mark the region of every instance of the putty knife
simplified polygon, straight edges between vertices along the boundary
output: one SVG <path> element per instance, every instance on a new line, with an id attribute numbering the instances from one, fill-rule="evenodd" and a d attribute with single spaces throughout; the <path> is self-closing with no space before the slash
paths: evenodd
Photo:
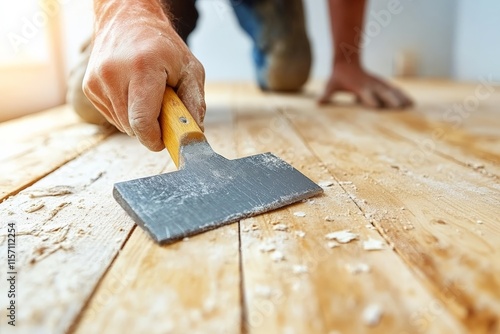
<path id="1" fill-rule="evenodd" d="M 162 130 L 162 138 L 174 162 L 179 169 L 177 171 L 114 184 L 113 196 L 116 200 L 134 220 L 140 226 L 158 243 L 168 243 L 252 216 L 285 206 L 321 193 L 321 188 L 286 162 L 270 153 L 261 154 L 239 159 L 229 160 L 214 152 L 194 120 L 174 91 L 167 86 L 159 119 Z"/>

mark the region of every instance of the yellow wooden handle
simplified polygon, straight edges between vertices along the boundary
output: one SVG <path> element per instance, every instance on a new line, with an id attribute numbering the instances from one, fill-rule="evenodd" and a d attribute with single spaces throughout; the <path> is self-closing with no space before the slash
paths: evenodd
<path id="1" fill-rule="evenodd" d="M 178 168 L 179 167 L 180 161 L 180 148 L 192 142 L 196 142 L 207 141 L 203 133 L 183 103 L 172 88 L 167 86 L 164 95 L 159 120 L 162 132 L 162 139 L 172 159 Z"/>

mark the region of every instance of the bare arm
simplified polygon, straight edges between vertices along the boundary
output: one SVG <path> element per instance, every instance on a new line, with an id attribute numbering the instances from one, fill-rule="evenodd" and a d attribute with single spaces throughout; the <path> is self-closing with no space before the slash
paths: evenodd
<path id="1" fill-rule="evenodd" d="M 87 71 L 84 79 L 83 88 L 86 95 L 103 115 L 122 132 L 135 136 L 151 150 L 158 151 L 164 148 L 161 136 L 158 118 L 166 85 L 174 87 L 177 93 L 197 122 L 202 126 L 205 111 L 204 92 L 204 69 L 175 31 L 159 0 L 94 0 L 95 20 L 93 47 Z"/>
<path id="2" fill-rule="evenodd" d="M 364 105 L 371 107 L 382 107 L 397 108 L 410 106 L 412 102 L 403 92 L 381 79 L 366 72 L 363 68 L 361 61 L 362 48 L 361 45 L 361 34 L 364 23 L 365 0 L 328 0 L 330 21 L 332 36 L 332 43 L 334 51 L 333 70 L 324 93 L 320 100 L 320 103 L 328 103 L 332 94 L 338 91 L 348 91 L 354 93 L 359 101 Z"/>

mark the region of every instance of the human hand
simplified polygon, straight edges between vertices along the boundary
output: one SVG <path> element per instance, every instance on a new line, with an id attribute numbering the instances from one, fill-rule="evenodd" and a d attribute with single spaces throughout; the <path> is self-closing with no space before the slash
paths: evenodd
<path id="1" fill-rule="evenodd" d="M 135 135 L 146 147 L 153 151 L 160 151 L 165 147 L 162 141 L 158 119 L 166 85 L 173 87 L 202 130 L 206 107 L 204 97 L 204 87 L 205 73 L 202 65 L 192 54 L 186 45 L 177 34 L 158 2 L 149 0 L 127 1 L 96 1 L 96 21 L 93 47 L 83 84 L 84 93 L 107 120 L 121 131 L 131 136 Z"/>
<path id="2" fill-rule="evenodd" d="M 352 92 L 360 103 L 365 106 L 373 108 L 405 108 L 411 106 L 413 103 L 409 97 L 399 89 L 393 86 L 387 82 L 377 77 L 366 72 L 357 64 L 342 63 L 334 65 L 333 72 L 327 84 L 324 92 L 319 101 L 320 104 L 325 104 L 330 102 L 330 97 L 336 92 L 343 91 Z"/>

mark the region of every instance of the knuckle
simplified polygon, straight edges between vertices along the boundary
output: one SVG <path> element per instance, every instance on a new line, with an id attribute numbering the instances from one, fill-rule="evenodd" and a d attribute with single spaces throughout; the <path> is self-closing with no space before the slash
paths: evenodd
<path id="1" fill-rule="evenodd" d="M 116 62 L 110 60 L 106 60 L 97 65 L 95 69 L 104 80 L 107 80 L 112 78 L 117 74 L 115 73 L 119 70 L 119 66 L 117 66 Z"/>
<path id="2" fill-rule="evenodd" d="M 152 62 L 152 57 L 150 53 L 144 51 L 140 51 L 133 55 L 130 61 L 131 66 L 134 71 L 136 71 L 140 72 L 144 71 L 150 67 Z"/>

